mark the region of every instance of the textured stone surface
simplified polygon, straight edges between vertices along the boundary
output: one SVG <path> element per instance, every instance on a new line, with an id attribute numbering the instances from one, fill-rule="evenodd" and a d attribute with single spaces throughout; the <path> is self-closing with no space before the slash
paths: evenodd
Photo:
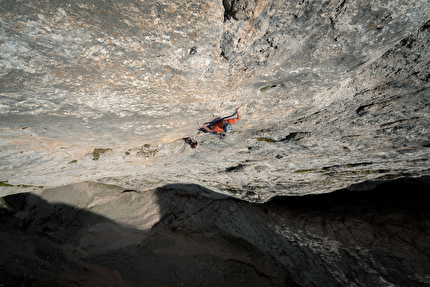
<path id="1" fill-rule="evenodd" d="M 243 239 L 223 230 L 223 226 L 218 226 L 206 215 L 208 211 L 212 213 L 219 207 L 235 206 L 234 200 L 222 201 L 228 197 L 215 194 L 198 186 L 187 186 L 167 187 L 143 193 L 133 190 L 124 190 L 118 187 L 91 183 L 82 183 L 45 191 L 38 194 L 16 194 L 3 197 L 2 202 L 0 231 L 1 244 L 0 283 L 7 287 L 22 284 L 28 286 L 38 286 L 48 282 L 54 286 L 179 286 L 183 285 L 190 286 L 295 286 L 287 271 L 280 262 Z M 226 210 L 219 213 L 221 217 L 230 216 Z"/>
<path id="2" fill-rule="evenodd" d="M 236 268 L 243 269 L 263 284 L 297 284 L 305 286 L 428 286 L 428 214 L 422 204 L 429 200 L 421 194 L 404 199 L 407 204 L 402 210 L 400 196 L 395 203 L 376 203 L 366 191 L 405 177 L 420 184 L 404 187 L 406 196 L 417 188 L 428 190 L 430 132 L 430 50 L 429 0 L 349 1 L 265 1 L 75 1 L 24 1 L 0 1 L 0 192 L 2 196 L 29 191 L 28 199 L 44 198 L 50 203 L 36 212 L 18 207 L 5 214 L 3 233 L 7 247 L 17 239 L 33 255 L 27 258 L 17 251 L 23 262 L 41 263 L 54 274 L 58 273 L 45 251 L 32 252 L 45 244 L 62 251 L 54 255 L 67 257 L 62 270 L 79 282 L 83 268 L 91 269 L 88 281 L 103 279 L 118 285 L 135 284 L 137 268 L 127 274 L 128 263 L 138 259 L 146 267 L 150 259 L 129 254 L 163 249 L 166 253 L 153 257 L 160 268 L 170 255 L 186 250 L 186 254 L 154 276 L 174 276 L 176 267 L 194 260 L 218 266 L 227 256 L 233 265 L 223 265 L 221 272 Z M 198 123 L 229 115 L 240 105 L 243 119 L 233 126 L 234 131 L 221 141 L 216 135 L 198 133 Z M 92 227 L 44 223 L 66 194 L 72 196 L 63 207 L 70 212 L 67 223 L 83 215 L 94 219 Z M 14 265 L 16 253 L 11 252 L 8 269 L 19 280 L 48 280 L 24 264 Z M 226 239 L 265 253 L 253 259 L 224 246 Z M 110 190 L 61 185 L 89 181 L 119 186 Z M 207 240 L 213 244 L 211 257 L 192 257 L 191 247 L 195 241 L 203 255 Z M 341 196 L 330 203 L 331 195 L 322 195 L 338 190 L 358 200 L 358 206 Z M 189 278 L 181 277 L 174 283 L 201 282 L 196 268 Z M 200 147 L 192 151 L 181 138 L 195 136 Z M 194 208 L 208 205 L 203 217 L 192 216 Z M 172 235 L 170 227 L 189 229 L 195 224 L 195 230 Z M 118 255 L 118 248 L 126 254 L 120 261 L 108 260 Z M 221 237 L 207 230 L 207 225 L 220 230 Z M 278 197 L 311 195 L 289 201 Z M 64 239 L 75 234 L 78 241 L 63 243 Z M 206 190 L 205 196 L 196 196 L 195 191 Z M 238 278 L 237 285 L 250 285 Z M 128 196 L 142 201 L 127 201 Z M 20 230 L 30 231 L 28 238 Z M 408 212 L 415 221 L 408 221 Z"/>
<path id="3" fill-rule="evenodd" d="M 429 230 L 429 176 L 412 179 L 404 179 L 380 185 L 374 190 L 355 192 L 343 190 L 328 194 L 293 197 L 278 197 L 265 204 L 255 204 L 225 196 L 194 184 L 170 184 L 150 191 L 126 190 L 119 187 L 92 183 L 82 183 L 54 189 L 47 189 L 36 194 L 26 193 L 10 195 L 2 198 L 0 231 L 1 249 L 0 283 L 9 286 L 23 284 L 34 286 L 48 282 L 54 286 L 78 285 L 145 286 L 351 286 L 429 286 Z"/>
<path id="4" fill-rule="evenodd" d="M 230 193 L 234 190 L 238 197 L 264 201 L 276 194 L 326 192 L 379 177 L 428 174 L 428 67 L 428 26 L 420 27 L 428 21 L 429 1 L 393 1 L 386 3 L 371 1 L 286 1 L 150 2 L 78 2 L 71 4 L 46 1 L 38 3 L 1 1 L 1 81 L 1 180 L 13 185 L 54 186 L 90 179 L 136 175 L 164 181 L 166 177 L 157 177 L 161 173 L 169 174 L 174 182 L 184 180 L 183 165 L 188 164 L 187 181 Z M 196 135 L 197 122 L 228 114 L 237 106 L 242 106 L 243 121 L 235 125 L 238 130 L 222 142 L 208 135 L 199 135 L 200 149 L 180 154 L 180 138 Z M 111 149 L 94 162 L 92 154 L 96 148 Z M 227 173 L 221 172 L 236 166 L 244 167 Z M 268 137 L 275 142 L 257 141 Z"/>

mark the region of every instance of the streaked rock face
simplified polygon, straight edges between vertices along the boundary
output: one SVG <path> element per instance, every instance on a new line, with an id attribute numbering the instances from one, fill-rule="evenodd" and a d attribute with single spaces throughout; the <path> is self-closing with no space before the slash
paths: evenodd
<path id="1" fill-rule="evenodd" d="M 212 237 L 206 226 L 218 227 L 221 233 L 213 242 L 218 248 L 222 242 L 245 239 L 264 254 L 256 262 L 229 256 L 243 263 L 240 268 L 254 264 L 266 277 L 260 284 L 383 286 L 428 286 L 428 269 L 418 267 L 427 265 L 428 213 L 416 212 L 416 223 L 410 222 L 399 204 L 381 214 L 375 203 L 359 200 L 373 206 L 369 212 L 342 200 L 335 207 L 324 201 L 331 196 L 321 195 L 326 207 L 320 210 L 309 200 L 293 205 L 277 197 L 328 193 L 342 189 L 345 194 L 370 190 L 383 183 L 406 177 L 409 184 L 415 178 L 428 189 L 430 133 L 430 51 L 429 0 L 350 1 L 346 0 L 298 1 L 257 0 L 179 1 L 27 1 L 0 1 L 0 191 L 2 196 L 25 191 L 37 197 L 54 187 L 88 180 L 108 184 L 149 196 L 167 189 L 174 199 L 167 199 L 165 214 L 156 208 L 143 217 L 150 219 L 141 226 L 133 224 L 140 221 L 127 212 L 128 202 L 119 208 L 125 217 L 105 211 L 107 218 L 119 216 L 121 224 L 102 225 L 108 230 L 121 230 L 130 235 L 130 242 L 115 236 L 110 243 L 138 252 L 132 244 L 150 241 L 121 226 L 131 224 L 138 230 L 151 228 L 157 221 L 161 237 L 153 232 L 154 240 L 164 237 L 190 249 L 189 241 L 170 238 L 169 227 L 183 228 L 189 220 L 199 226 L 193 238 L 204 251 L 202 242 Z M 180 198 L 216 209 L 212 201 L 192 194 L 197 190 L 208 190 L 234 198 L 217 198 L 231 213 L 217 213 L 219 220 L 182 216 L 191 210 Z M 213 134 L 199 133 L 197 123 L 232 114 L 240 106 L 243 118 L 223 140 Z M 39 215 L 8 207 L 10 215 L 26 227 Z M 97 210 L 109 202 L 121 205 L 108 194 L 107 198 L 76 203 L 74 199 L 66 204 L 89 204 Z M 84 230 L 73 246 L 92 247 L 91 231 Z M 245 218 L 255 214 L 256 218 L 241 222 L 250 228 L 242 229 L 231 220 L 236 211 Z M 50 235 L 49 244 L 70 255 L 58 241 L 66 235 Z M 192 150 L 182 140 L 193 135 L 200 147 Z M 79 277 L 81 269 L 68 262 L 65 268 Z M 40 247 L 45 241 L 34 234 L 29 237 Z M 110 274 L 119 267 L 105 267 L 101 273 Z M 413 231 L 410 236 L 395 226 L 405 226 Z M 220 264 L 224 255 L 209 262 Z M 48 228 L 66 228 L 59 223 Z M 379 228 L 388 221 L 389 228 Z M 336 209 L 344 217 L 339 220 Z M 383 223 L 374 219 L 385 218 Z"/>
<path id="2" fill-rule="evenodd" d="M 174 181 L 183 179 L 185 162 L 188 167 L 188 181 L 251 200 L 264 201 L 274 195 L 327 192 L 373 179 L 428 174 L 428 78 L 428 27 L 429 1 L 393 1 L 385 3 L 370 1 L 246 1 L 110 2 L 39 3 L 3 1 L 1 12 L 1 80 L 2 180 L 14 185 L 54 186 L 83 180 L 139 174 L 163 182 L 155 174 L 166 173 Z M 235 125 L 235 132 L 222 142 L 210 135 L 199 135 L 200 149 L 180 154 L 181 138 L 196 135 L 198 127 L 196 123 L 231 114 L 237 106 L 242 106 L 243 120 Z M 95 148 L 108 151 L 95 162 L 92 155 Z M 236 166 L 245 168 L 227 174 L 222 172 Z"/>

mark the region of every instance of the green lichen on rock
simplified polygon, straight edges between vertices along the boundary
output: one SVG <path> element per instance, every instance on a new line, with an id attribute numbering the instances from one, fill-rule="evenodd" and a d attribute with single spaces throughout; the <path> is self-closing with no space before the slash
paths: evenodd
<path id="1" fill-rule="evenodd" d="M 103 154 L 108 151 L 109 151 L 113 150 L 109 148 L 98 148 L 94 149 L 94 150 L 92 154 L 93 156 L 93 160 L 98 160 L 101 154 Z"/>
<path id="2" fill-rule="evenodd" d="M 154 157 L 158 153 L 158 149 L 148 144 L 146 144 L 141 147 L 134 150 L 136 150 L 136 154 L 137 156 L 150 157 Z"/>
<path id="3" fill-rule="evenodd" d="M 270 143 L 274 143 L 274 140 L 270 138 L 264 137 L 258 137 L 256 138 L 258 142 L 259 140 L 260 142 L 263 141 Z"/>
<path id="4" fill-rule="evenodd" d="M 7 180 L 5 181 L 0 181 L 0 188 L 1 186 L 6 187 L 15 187 L 28 188 L 32 187 L 41 188 L 42 190 L 43 186 L 26 185 L 15 185 L 9 184 Z"/>
<path id="5" fill-rule="evenodd" d="M 0 181 L 0 186 L 9 186 L 10 187 L 14 185 L 9 184 L 7 180 L 5 181 Z"/>
<path id="6" fill-rule="evenodd" d="M 261 88 L 260 89 L 261 92 L 264 92 L 272 88 L 276 87 L 276 85 L 268 85 L 266 86 L 265 86 Z"/>
<path id="7" fill-rule="evenodd" d="M 303 169 L 301 170 L 295 170 L 294 173 L 298 173 L 313 172 L 318 170 L 316 169 Z"/>

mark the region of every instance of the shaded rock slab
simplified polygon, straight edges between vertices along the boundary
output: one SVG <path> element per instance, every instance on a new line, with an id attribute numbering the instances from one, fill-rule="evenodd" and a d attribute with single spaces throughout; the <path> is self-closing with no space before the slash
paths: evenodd
<path id="1" fill-rule="evenodd" d="M 223 195 L 218 195 L 198 186 L 184 186 L 172 189 L 168 187 L 150 192 L 144 192 L 88 182 L 42 191 L 39 195 L 27 193 L 14 194 L 2 198 L 0 231 L 1 239 L 0 283 L 6 286 L 24 285 L 67 286 L 143 286 L 251 286 L 296 286 L 281 263 L 245 240 L 225 231 L 203 218 L 195 226 L 192 218 L 199 218 L 199 210 L 208 205 L 212 209 L 227 198 Z"/>
<path id="2" fill-rule="evenodd" d="M 333 193 L 300 197 L 280 197 L 263 204 L 254 204 L 232 198 L 193 184 L 170 184 L 151 191 L 125 190 L 119 187 L 92 183 L 81 183 L 60 188 L 43 190 L 38 194 L 14 194 L 2 198 L 1 221 L 1 283 L 6 285 L 21 284 L 38 284 L 90 286 L 104 283 L 109 286 L 177 286 L 183 284 L 190 286 L 335 286 L 429 286 L 429 230 L 430 218 L 428 210 L 430 202 L 428 176 L 416 179 L 406 179 L 386 182 L 371 190 L 356 192 L 341 190 Z"/>

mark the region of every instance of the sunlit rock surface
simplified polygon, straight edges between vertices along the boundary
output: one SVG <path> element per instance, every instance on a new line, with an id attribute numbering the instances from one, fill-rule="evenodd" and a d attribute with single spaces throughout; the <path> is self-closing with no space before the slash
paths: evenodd
<path id="1" fill-rule="evenodd" d="M 47 242 L 62 252 L 68 271 L 80 278 L 83 267 L 94 271 L 87 283 L 110 274 L 104 282 L 116 282 L 115 286 L 133 284 L 145 279 L 148 285 L 169 284 L 149 277 L 137 279 L 116 265 L 98 273 L 99 259 L 91 269 L 82 263 L 89 258 L 91 249 L 106 260 L 108 249 L 149 250 L 148 233 L 157 246 L 164 235 L 167 245 L 190 252 L 190 241 L 172 239 L 166 226 L 187 229 L 187 208 L 203 205 L 214 206 L 211 200 L 186 194 L 200 189 L 216 195 L 221 205 L 239 204 L 238 213 L 256 217 L 243 224 L 250 227 L 243 231 L 233 222 L 219 223 L 207 216 L 197 224 L 194 240 L 201 243 L 211 239 L 217 251 L 226 240 L 262 252 L 261 257 L 246 260 L 230 248 L 222 255 L 211 253 L 211 264 L 221 264 L 227 257 L 247 270 L 252 267 L 261 285 L 344 286 L 429 286 L 428 261 L 428 214 L 422 206 L 416 213 L 416 223 L 410 223 L 401 206 L 401 192 L 394 207 L 382 212 L 366 190 L 401 182 L 408 207 L 427 202 L 430 143 L 430 42 L 430 4 L 429 0 L 403 1 L 302 1 L 146 1 L 78 1 L 71 3 L 56 1 L 0 1 L 0 191 L 5 200 L 2 230 L 4 246 L 25 235 L 32 252 Z M 79 231 L 74 244 L 62 240 L 79 229 L 58 221 L 51 226 L 33 224 L 37 218 L 50 218 L 57 206 L 46 197 L 46 193 L 78 192 L 73 188 L 61 186 L 86 181 L 116 185 L 111 194 L 101 184 L 99 199 L 75 196 L 63 206 L 73 214 L 82 208 L 97 226 Z M 190 199 L 189 206 L 176 207 L 172 217 L 153 205 L 117 201 L 116 196 L 156 197 L 167 188 L 174 199 L 176 193 Z M 361 202 L 372 207 L 352 207 L 347 199 L 335 206 L 317 208 L 311 199 L 292 207 L 283 197 L 313 195 L 326 205 L 324 194 L 339 190 L 354 198 L 359 191 Z M 222 141 L 216 135 L 199 133 L 197 123 L 232 114 L 240 106 L 243 118 Z M 13 251 L 2 264 L 2 274 L 14 274 L 7 283 L 50 279 L 23 267 L 10 267 L 18 255 Z M 32 213 L 24 206 L 8 206 L 20 192 L 26 192 L 17 202 L 49 202 Z M 405 231 L 392 226 L 383 231 L 373 217 L 381 217 L 393 226 L 405 226 Z M 196 268 L 191 280 L 168 281 L 173 285 L 212 281 L 198 281 Z M 192 151 L 182 138 L 195 136 L 200 146 Z M 233 213 L 214 213 L 221 221 L 234 219 Z M 175 274 L 177 265 L 170 263 L 160 274 Z M 205 226 L 217 226 L 221 235 L 214 236 Z M 240 275 L 233 286 L 250 286 Z M 109 202 L 115 202 L 116 209 L 98 210 Z M 41 252 L 27 260 L 46 260 Z M 73 258 L 76 246 L 87 249 Z M 310 227 L 298 223 L 301 217 L 312 223 Z M 48 235 L 55 229 L 65 230 L 64 234 Z M 338 221 L 332 209 L 349 222 Z M 135 214 L 125 212 L 133 206 L 140 210 Z M 90 233 L 104 225 L 98 237 Z M 107 234 L 110 239 L 103 243 L 98 240 Z M 178 262 L 191 265 L 191 258 Z M 323 242 L 332 249 L 323 252 Z M 173 198 L 166 206 L 177 206 Z M 148 258 L 139 257 L 144 267 Z M 406 228 L 413 231 L 406 239 Z M 161 267 L 162 256 L 155 259 Z M 423 192 L 414 197 L 417 188 Z M 84 282 L 84 277 L 71 282 Z"/>
<path id="2" fill-rule="evenodd" d="M 166 181 L 196 183 L 243 198 L 243 193 L 253 192 L 247 199 L 264 201 L 274 195 L 325 192 L 342 188 L 371 179 L 428 174 L 429 60 L 429 33 L 427 24 L 430 6 L 428 1 L 392 1 L 385 3 L 370 1 L 274 1 L 142 2 L 120 1 L 111 2 L 87 1 L 72 3 L 48 2 L 2 1 L 0 18 L 1 128 L 1 180 L 13 185 L 54 186 L 85 180 L 124 176 L 155 178 L 153 182 Z M 240 105 L 244 119 L 235 125 L 235 131 L 222 141 L 211 135 L 198 135 L 200 149 L 181 153 L 181 138 L 197 135 L 198 122 L 210 121 L 216 117 L 229 115 Z M 94 162 L 93 151 L 98 148 L 107 150 Z"/>

